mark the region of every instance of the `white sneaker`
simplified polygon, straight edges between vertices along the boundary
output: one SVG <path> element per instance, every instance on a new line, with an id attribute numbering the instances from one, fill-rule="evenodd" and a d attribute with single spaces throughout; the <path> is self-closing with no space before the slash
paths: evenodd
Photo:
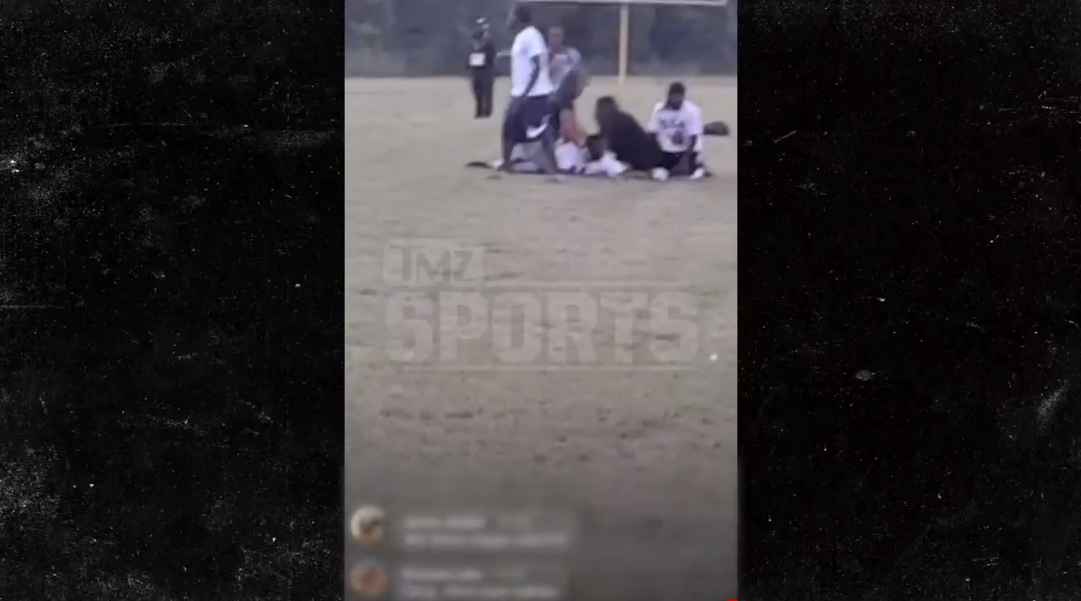
<path id="1" fill-rule="evenodd" d="M 665 168 L 654 168 L 651 174 L 652 179 L 656 181 L 666 181 L 669 177 L 669 173 Z"/>
<path id="2" fill-rule="evenodd" d="M 701 179 L 706 175 L 705 168 L 699 167 L 691 174 L 690 179 L 694 180 Z"/>

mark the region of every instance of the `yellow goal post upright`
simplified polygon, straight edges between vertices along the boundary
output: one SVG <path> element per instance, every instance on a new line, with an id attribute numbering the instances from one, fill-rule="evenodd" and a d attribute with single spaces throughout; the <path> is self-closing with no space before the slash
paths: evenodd
<path id="1" fill-rule="evenodd" d="M 674 6 L 700 6 L 721 9 L 727 6 L 729 0 L 519 0 L 526 3 L 533 4 L 602 5 L 618 5 L 620 9 L 619 26 L 618 81 L 622 87 L 626 79 L 629 56 L 629 35 L 630 9 L 631 5 Z"/>

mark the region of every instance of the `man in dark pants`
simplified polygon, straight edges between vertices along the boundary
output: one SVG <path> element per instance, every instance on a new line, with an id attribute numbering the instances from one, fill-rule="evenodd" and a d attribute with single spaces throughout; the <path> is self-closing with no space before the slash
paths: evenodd
<path id="1" fill-rule="evenodd" d="M 475 118 L 486 118 L 491 116 L 492 112 L 495 76 L 496 52 L 487 21 L 483 18 L 477 20 L 477 29 L 473 36 L 473 44 L 469 59 L 469 65 L 471 72 L 472 89 L 475 101 Z"/>
<path id="2" fill-rule="evenodd" d="M 674 82 L 670 86 L 665 100 L 655 105 L 647 128 L 653 134 L 662 153 L 662 161 L 652 173 L 654 179 L 665 180 L 671 175 L 683 176 L 695 179 L 705 176 L 705 168 L 701 161 L 702 139 L 704 132 L 704 125 L 701 111 L 698 106 L 686 98 L 686 88 L 681 82 Z"/>
<path id="3" fill-rule="evenodd" d="M 516 145 L 540 146 L 535 162 L 555 181 L 559 181 L 554 153 L 555 135 L 551 124 L 552 108 L 550 96 L 554 90 L 548 68 L 548 50 L 544 35 L 533 25 L 530 12 L 524 4 L 517 4 L 512 11 L 510 23 L 517 31 L 510 53 L 511 99 L 502 128 L 502 159 L 497 173 L 492 177 L 499 177 L 499 172 L 510 172 L 512 153 Z"/>

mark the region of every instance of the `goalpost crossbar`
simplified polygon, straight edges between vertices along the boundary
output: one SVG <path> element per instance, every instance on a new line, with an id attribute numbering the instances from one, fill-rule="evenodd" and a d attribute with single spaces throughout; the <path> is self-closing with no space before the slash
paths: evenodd
<path id="1" fill-rule="evenodd" d="M 619 85 L 623 85 L 627 76 L 627 67 L 629 59 L 629 37 L 630 5 L 676 6 L 694 6 L 718 8 L 723 8 L 727 6 L 727 0 L 523 0 L 532 4 L 585 4 L 618 5 L 620 9 L 619 33 L 618 76 Z"/>

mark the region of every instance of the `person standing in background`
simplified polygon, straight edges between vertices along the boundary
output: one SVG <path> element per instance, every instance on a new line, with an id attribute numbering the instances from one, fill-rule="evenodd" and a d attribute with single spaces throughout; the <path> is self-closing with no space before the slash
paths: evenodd
<path id="1" fill-rule="evenodd" d="M 472 40 L 472 47 L 469 57 L 469 66 L 471 74 L 472 89 L 475 102 L 475 119 L 488 118 L 492 115 L 495 75 L 496 51 L 490 33 L 490 29 L 486 20 L 482 18 L 477 20 L 476 28 Z"/>

